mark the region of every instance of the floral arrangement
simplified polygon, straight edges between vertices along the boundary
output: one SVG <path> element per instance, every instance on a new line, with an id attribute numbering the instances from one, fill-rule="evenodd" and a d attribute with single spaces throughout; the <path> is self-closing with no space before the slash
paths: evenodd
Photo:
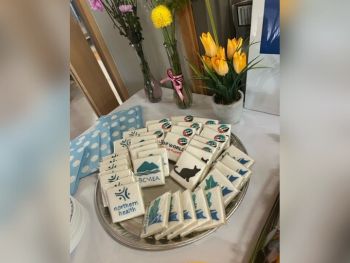
<path id="1" fill-rule="evenodd" d="M 95 10 L 100 11 L 106 10 L 113 23 L 114 27 L 118 29 L 120 34 L 125 37 L 130 41 L 130 45 L 134 47 L 140 59 L 141 63 L 141 67 L 144 78 L 145 86 L 145 90 L 146 94 L 151 102 L 156 102 L 160 100 L 162 94 L 161 89 L 158 82 L 154 80 L 149 68 L 148 64 L 145 58 L 142 46 L 143 37 L 142 34 L 142 29 L 137 12 L 137 0 L 90 0 L 91 7 Z"/>
<path id="2" fill-rule="evenodd" d="M 214 37 L 214 40 L 210 33 L 202 33 L 200 39 L 205 51 L 205 55 L 201 55 L 201 59 L 203 68 L 200 70 L 190 63 L 191 68 L 195 74 L 195 79 L 203 80 L 208 89 L 214 92 L 214 99 L 216 103 L 227 105 L 239 100 L 241 96 L 239 90 L 244 86 L 242 80 L 248 70 L 259 67 L 255 66 L 261 61 L 257 57 L 247 64 L 247 57 L 244 46 L 243 47 L 244 42 L 242 38 L 238 38 L 228 39 L 226 53 L 224 47 L 220 46 L 218 39 L 217 32 L 209 0 L 205 0 L 206 6 L 210 21 Z"/>
<path id="3" fill-rule="evenodd" d="M 163 83 L 167 81 L 171 81 L 174 91 L 174 97 L 178 106 L 181 108 L 189 108 L 192 104 L 192 96 L 191 89 L 185 85 L 182 73 L 181 65 L 177 48 L 177 45 L 175 33 L 175 18 L 176 12 L 182 9 L 188 2 L 188 0 L 145 0 L 148 6 L 151 11 L 151 19 L 153 24 L 156 29 L 160 29 L 162 31 L 164 42 L 164 46 L 166 50 L 169 61 L 171 68 L 167 70 L 167 78 L 166 78 L 160 82 Z"/>

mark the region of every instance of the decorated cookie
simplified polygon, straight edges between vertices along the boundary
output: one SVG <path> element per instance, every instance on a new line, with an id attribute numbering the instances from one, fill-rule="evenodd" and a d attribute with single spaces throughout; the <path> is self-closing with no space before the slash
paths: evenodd
<path id="1" fill-rule="evenodd" d="M 202 142 L 198 141 L 194 139 L 192 139 L 189 144 L 190 145 L 194 147 L 208 152 L 214 155 L 214 157 L 217 149 L 217 148 L 211 146 Z"/>
<path id="2" fill-rule="evenodd" d="M 203 137 L 207 138 L 211 140 L 213 140 L 219 143 L 220 146 L 222 146 L 222 150 L 225 149 L 226 145 L 230 144 L 229 143 L 229 139 L 226 135 L 219 133 L 212 129 L 205 126 L 202 131 L 200 135 Z"/>
<path id="3" fill-rule="evenodd" d="M 225 155 L 221 160 L 221 162 L 232 170 L 236 171 L 239 174 L 244 177 L 244 181 L 246 182 L 250 177 L 251 175 L 251 171 L 243 165 L 237 161 L 229 155 Z"/>
<path id="4" fill-rule="evenodd" d="M 106 175 L 104 174 L 117 173 L 125 170 L 129 170 L 131 168 L 127 165 L 119 165 L 121 166 L 117 166 L 116 168 L 105 171 L 99 172 L 99 176 Z"/>
<path id="5" fill-rule="evenodd" d="M 123 151 L 128 150 L 128 146 L 130 145 L 130 138 L 126 139 L 120 139 L 113 142 L 114 152 L 117 153 Z"/>
<path id="6" fill-rule="evenodd" d="M 195 231 L 202 231 L 214 228 L 222 225 L 226 223 L 225 209 L 222 195 L 221 190 L 222 189 L 218 186 L 213 188 L 206 191 L 205 192 L 206 197 L 208 206 L 210 213 L 210 221 L 195 229 Z"/>
<path id="7" fill-rule="evenodd" d="M 133 149 L 141 147 L 146 145 L 153 144 L 157 143 L 157 139 L 153 138 L 154 139 L 147 140 L 137 143 L 135 143 L 131 145 L 129 145 L 129 150 L 131 151 Z"/>
<path id="8" fill-rule="evenodd" d="M 158 149 L 159 147 L 160 146 L 156 143 L 151 143 L 153 144 L 149 144 L 136 148 L 130 149 L 130 155 L 133 160 L 137 158 L 139 152 L 141 152 L 147 150 L 154 149 Z"/>
<path id="9" fill-rule="evenodd" d="M 108 201 L 108 205 L 113 224 L 114 223 L 119 222 L 139 216 L 144 214 L 145 210 L 141 191 L 140 187 L 138 183 L 132 183 L 127 185 L 121 185 L 123 186 L 109 188 L 106 192 L 107 199 Z"/>
<path id="10" fill-rule="evenodd" d="M 193 120 L 193 122 L 197 122 L 208 125 L 211 124 L 219 124 L 219 121 L 214 119 L 210 119 L 197 117 L 194 117 Z"/>
<path id="11" fill-rule="evenodd" d="M 178 229 L 183 226 L 183 220 L 184 222 L 183 215 L 183 210 L 181 202 L 181 193 L 182 192 L 178 191 L 174 193 L 173 193 L 171 198 L 171 202 L 168 220 L 168 227 L 163 231 L 159 234 L 155 235 L 155 239 L 158 240 L 177 230 Z"/>
<path id="12" fill-rule="evenodd" d="M 134 176 L 129 176 L 120 178 L 119 179 L 112 182 L 107 182 L 109 181 L 102 183 L 101 181 L 102 202 L 103 200 L 104 207 L 108 207 L 107 198 L 106 192 L 109 188 L 114 187 L 118 187 L 122 185 L 126 185 L 131 183 L 136 182 Z"/>
<path id="13" fill-rule="evenodd" d="M 191 227 L 190 227 L 181 233 L 180 236 L 182 237 L 186 236 L 191 233 L 197 228 L 202 226 L 211 221 L 211 218 L 208 206 L 206 197 L 203 190 L 199 188 L 199 189 L 192 193 L 192 198 L 195 210 L 195 212 L 197 220 L 195 224 Z"/>
<path id="14" fill-rule="evenodd" d="M 196 130 L 196 134 L 199 135 L 203 127 L 203 124 L 202 123 L 194 122 L 178 122 L 177 125 L 179 126 L 188 127 L 192 128 Z"/>
<path id="15" fill-rule="evenodd" d="M 126 159 L 120 159 L 118 160 L 117 160 L 111 164 L 106 164 L 102 166 L 99 167 L 101 168 L 99 168 L 101 172 L 102 172 L 114 169 L 123 166 L 121 167 L 125 166 L 130 167 L 129 161 Z"/>
<path id="16" fill-rule="evenodd" d="M 123 138 L 126 139 L 130 137 L 138 137 L 144 133 L 146 133 L 148 131 L 147 128 L 142 128 L 138 129 L 133 129 L 126 131 L 123 132 Z"/>
<path id="17" fill-rule="evenodd" d="M 170 122 L 165 122 L 161 123 L 156 123 L 148 125 L 147 128 L 149 132 L 161 129 L 166 132 L 167 132 L 171 131 L 172 127 L 172 123 Z"/>
<path id="18" fill-rule="evenodd" d="M 214 166 L 216 168 L 224 175 L 225 175 L 236 189 L 240 190 L 242 187 L 244 183 L 244 177 L 237 173 L 235 170 L 231 169 L 225 165 L 220 161 L 217 161 Z"/>
<path id="19" fill-rule="evenodd" d="M 128 139 L 130 141 L 128 146 L 131 145 L 142 142 L 154 139 L 157 139 L 158 136 L 156 134 L 152 134 L 150 135 L 142 135 L 138 137 L 132 137 Z"/>
<path id="20" fill-rule="evenodd" d="M 152 235 L 159 233 L 163 231 L 167 228 L 168 224 L 168 220 L 170 207 L 171 195 L 169 192 L 167 192 L 153 200 L 150 204 L 144 218 L 143 228 L 141 234 L 141 238 L 145 238 Z"/>
<path id="21" fill-rule="evenodd" d="M 170 176 L 177 182 L 184 187 L 190 190 L 195 189 L 193 188 L 197 185 L 206 166 L 206 164 L 185 150 L 181 155 L 179 159 L 173 169 L 170 173 Z"/>
<path id="22" fill-rule="evenodd" d="M 163 167 L 163 164 L 161 156 L 151 156 L 149 157 L 141 158 L 133 160 L 134 172 L 136 178 L 140 184 L 141 187 L 149 187 L 159 185 L 164 185 L 165 183 L 165 179 L 162 167 Z"/>
<path id="23" fill-rule="evenodd" d="M 182 227 L 179 228 L 167 236 L 167 239 L 172 239 L 176 237 L 181 233 L 194 225 L 197 221 L 193 202 L 192 200 L 191 193 L 189 190 L 185 190 L 181 195 L 181 202 L 183 210 L 183 215 L 184 219 Z"/>
<path id="24" fill-rule="evenodd" d="M 147 127 L 152 124 L 159 123 L 171 122 L 170 121 L 170 119 L 168 118 L 165 118 L 157 120 L 152 120 L 146 121 L 146 127 Z"/>
<path id="25" fill-rule="evenodd" d="M 119 150 L 116 154 L 116 152 L 112 154 L 102 157 L 102 161 L 105 161 L 109 159 L 115 158 L 121 156 L 129 156 L 129 153 L 127 149 L 122 149 L 124 150 Z"/>
<path id="26" fill-rule="evenodd" d="M 196 134 L 196 130 L 194 128 L 179 126 L 174 126 L 176 125 L 172 126 L 171 132 L 179 135 L 182 136 L 189 138 L 191 138 Z"/>
<path id="27" fill-rule="evenodd" d="M 168 159 L 176 162 L 180 156 L 181 154 L 187 146 L 190 140 L 186 137 L 175 134 L 171 132 L 168 132 L 165 137 L 164 141 L 163 142 L 163 147 L 167 148 L 168 153 Z"/>
<path id="28" fill-rule="evenodd" d="M 191 115 L 187 115 L 185 116 L 175 116 L 171 117 L 171 121 L 174 125 L 180 122 L 192 122 L 194 117 Z"/>
<path id="29" fill-rule="evenodd" d="M 214 168 L 213 169 L 209 171 L 208 175 L 205 178 L 201 183 L 199 187 L 205 190 L 205 191 L 220 185 L 222 192 L 223 198 L 225 206 L 229 204 L 230 202 L 239 192 L 231 183 L 218 169 Z"/>
<path id="30" fill-rule="evenodd" d="M 200 180 L 201 181 L 207 173 L 211 166 L 213 159 L 213 153 L 207 152 L 209 151 L 202 150 L 193 146 L 189 145 L 186 149 L 186 151 L 190 153 L 205 163 L 206 165 L 203 172 L 202 172 Z"/>
<path id="31" fill-rule="evenodd" d="M 102 168 L 107 167 L 114 164 L 120 164 L 118 165 L 125 164 L 125 161 L 128 165 L 130 164 L 130 160 L 129 155 L 123 155 L 121 156 L 116 156 L 118 157 L 108 159 L 101 162 L 100 163 L 100 171 L 101 169 Z"/>
<path id="32" fill-rule="evenodd" d="M 138 158 L 141 158 L 151 156 L 157 156 L 157 155 L 161 156 L 163 164 L 163 168 L 164 176 L 169 176 L 169 169 L 168 154 L 166 149 L 164 148 L 157 148 L 159 149 L 154 149 L 143 151 L 138 153 Z"/>
<path id="33" fill-rule="evenodd" d="M 229 146 L 230 139 L 231 133 L 231 124 L 218 124 L 214 125 L 205 125 L 205 127 L 212 129 L 218 133 L 219 134 L 225 135 L 228 139 L 225 148 L 226 150 Z"/>
<path id="34" fill-rule="evenodd" d="M 239 149 L 233 145 L 232 145 L 227 149 L 226 149 L 224 153 L 220 156 L 220 160 L 221 159 L 226 155 L 228 154 L 229 155 L 237 161 L 243 165 L 248 168 L 252 166 L 254 164 L 254 160 L 246 154 Z"/>

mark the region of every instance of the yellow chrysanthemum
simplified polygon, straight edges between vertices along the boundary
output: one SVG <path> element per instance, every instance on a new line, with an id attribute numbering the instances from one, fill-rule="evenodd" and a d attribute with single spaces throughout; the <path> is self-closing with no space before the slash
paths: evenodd
<path id="1" fill-rule="evenodd" d="M 169 26 L 173 21 L 172 15 L 170 10 L 169 9 L 169 8 L 164 5 L 158 5 L 152 10 L 151 15 L 151 19 L 153 23 L 156 28 L 163 28 Z"/>

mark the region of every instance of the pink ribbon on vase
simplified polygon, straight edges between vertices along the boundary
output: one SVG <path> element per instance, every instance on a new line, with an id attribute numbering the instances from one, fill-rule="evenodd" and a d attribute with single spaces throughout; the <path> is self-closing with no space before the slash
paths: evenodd
<path id="1" fill-rule="evenodd" d="M 173 86 L 181 100 L 182 102 L 184 99 L 184 97 L 181 91 L 182 89 L 183 80 L 183 76 L 182 74 L 178 75 L 174 75 L 172 69 L 168 69 L 167 72 L 167 77 L 159 82 L 162 84 L 168 81 L 171 81 Z"/>

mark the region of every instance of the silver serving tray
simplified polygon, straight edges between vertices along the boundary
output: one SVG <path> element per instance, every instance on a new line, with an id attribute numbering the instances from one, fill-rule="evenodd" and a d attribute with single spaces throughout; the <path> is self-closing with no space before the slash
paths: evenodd
<path id="1" fill-rule="evenodd" d="M 143 216 L 135 218 L 119 223 L 112 223 L 108 208 L 103 207 L 100 185 L 98 181 L 95 189 L 95 207 L 99 221 L 104 229 L 112 238 L 121 243 L 132 248 L 143 250 L 157 251 L 178 248 L 190 244 L 203 238 L 214 232 L 217 228 L 212 229 L 200 232 L 193 233 L 183 238 L 179 237 L 169 240 L 164 239 L 157 241 L 153 237 L 147 238 L 140 238 L 140 234 L 142 229 L 143 220 Z M 180 189 L 184 191 L 184 188 L 178 184 L 169 176 L 166 179 L 165 185 L 146 188 L 142 189 L 146 209 L 151 201 L 160 195 L 168 191 L 174 192 Z M 229 219 L 241 203 L 246 193 L 249 184 L 248 180 L 240 192 L 231 202 L 226 208 L 226 218 Z M 235 135 L 231 133 L 231 143 L 247 154 L 247 152 L 242 143 Z M 170 164 L 171 167 L 174 164 Z"/>

